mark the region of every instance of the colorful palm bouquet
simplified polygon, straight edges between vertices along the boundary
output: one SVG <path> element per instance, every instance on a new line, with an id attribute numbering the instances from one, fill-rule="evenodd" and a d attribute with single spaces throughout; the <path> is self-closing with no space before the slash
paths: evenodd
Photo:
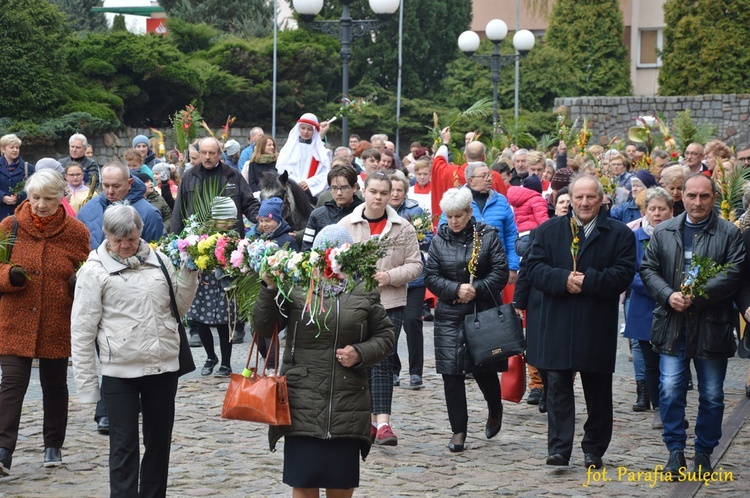
<path id="1" fill-rule="evenodd" d="M 709 297 L 705 289 L 709 280 L 725 272 L 732 266 L 731 263 L 723 264 L 719 264 L 711 258 L 701 256 L 693 255 L 690 266 L 681 285 L 680 291 L 685 296 L 690 298 L 701 297 L 705 299 Z"/>
<path id="2" fill-rule="evenodd" d="M 210 228 L 198 222 L 195 215 L 188 219 L 185 229 L 180 236 L 170 236 L 152 244 L 153 248 L 165 254 L 177 268 L 183 264 L 190 269 L 216 273 L 218 277 L 230 277 L 234 283 L 227 288 L 237 301 L 239 314 L 245 319 L 250 319 L 260 283 L 260 273 L 271 277 L 278 289 L 277 300 L 290 299 L 293 288 L 301 289 L 306 297 L 305 309 L 313 320 L 323 312 L 323 299 L 345 292 L 350 292 L 362 281 L 367 292 L 379 286 L 374 277 L 377 270 L 377 261 L 386 254 L 386 238 L 374 239 L 364 242 L 302 252 L 293 251 L 270 240 L 241 238 L 234 231 L 210 233 Z"/>

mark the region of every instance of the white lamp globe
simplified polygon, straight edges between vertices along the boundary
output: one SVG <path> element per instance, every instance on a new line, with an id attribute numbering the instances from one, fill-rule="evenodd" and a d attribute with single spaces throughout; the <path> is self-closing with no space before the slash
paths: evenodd
<path id="1" fill-rule="evenodd" d="M 396 12 L 400 4 L 400 0 L 369 0 L 370 7 L 374 13 L 380 17 L 384 15 L 389 16 Z"/>
<path id="2" fill-rule="evenodd" d="M 505 39 L 508 32 L 508 28 L 505 22 L 499 19 L 493 19 L 486 25 L 485 32 L 488 39 L 494 42 L 499 42 Z"/>
<path id="3" fill-rule="evenodd" d="M 531 31 L 523 29 L 525 30 L 520 30 L 514 35 L 513 40 L 513 44 L 516 49 L 519 53 L 524 54 L 528 53 L 534 46 L 535 42 L 535 37 Z"/>
<path id="4" fill-rule="evenodd" d="M 460 50 L 466 54 L 469 55 L 473 54 L 479 47 L 480 43 L 480 39 L 478 34 L 473 31 L 465 31 L 458 37 L 458 45 Z"/>

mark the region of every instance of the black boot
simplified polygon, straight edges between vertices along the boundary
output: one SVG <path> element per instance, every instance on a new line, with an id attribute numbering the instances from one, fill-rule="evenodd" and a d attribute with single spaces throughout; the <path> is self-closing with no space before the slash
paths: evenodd
<path id="1" fill-rule="evenodd" d="M 0 477 L 7 476 L 9 475 L 10 468 L 12 463 L 12 452 L 7 448 L 0 448 Z"/>
<path id="2" fill-rule="evenodd" d="M 636 381 L 637 385 L 637 399 L 636 403 L 632 406 L 632 410 L 636 412 L 642 412 L 648 410 L 650 407 L 650 400 L 644 379 L 640 381 Z"/>
<path id="3" fill-rule="evenodd" d="M 679 473 L 681 468 L 684 473 L 686 469 L 686 462 L 684 452 L 680 450 L 675 450 L 670 452 L 669 460 L 668 461 L 664 468 L 664 473 L 673 475 L 672 476 L 674 480 Z"/>

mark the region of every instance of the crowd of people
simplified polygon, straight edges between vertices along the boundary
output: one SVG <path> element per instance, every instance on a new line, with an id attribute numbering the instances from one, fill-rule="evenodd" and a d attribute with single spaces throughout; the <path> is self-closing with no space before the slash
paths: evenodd
<path id="1" fill-rule="evenodd" d="M 414 142 L 402 158 L 386 135 L 351 136 L 347 144 L 331 151 L 326 137 L 330 124 L 307 112 L 300 117 L 282 148 L 259 127 L 251 128 L 245 148 L 235 140 L 199 139 L 186 150 L 157 157 L 153 140 L 138 134 L 123 155 L 99 166 L 85 135 L 70 136 L 68 157 L 27 162 L 20 155 L 22 143 L 14 134 L 0 137 L 0 230 L 7 258 L 0 262 L 0 407 L 0 476 L 9 474 L 33 361 L 37 358 L 44 401 L 44 466 L 60 466 L 67 423 L 68 390 L 65 381 L 71 357 L 80 402 L 95 403 L 96 430 L 110 437 L 110 488 L 113 496 L 165 496 L 178 374 L 178 320 L 186 319 L 191 329 L 190 346 L 203 346 L 208 356 L 200 375 L 226 377 L 232 373 L 232 345 L 244 341 L 245 329 L 223 275 L 175 267 L 149 244 L 170 233 L 180 234 L 193 216 L 203 217 L 210 229 L 270 240 L 294 250 L 333 247 L 380 238 L 390 240 L 374 275 L 379 290 L 372 292 L 359 285 L 343 300 L 342 289 L 324 289 L 324 314 L 310 321 L 300 318 L 305 300 L 296 289 L 281 296 L 265 273 L 251 325 L 265 355 L 272 354 L 270 336 L 287 328 L 280 372 L 288 378 L 292 425 L 270 428 L 271 449 L 284 436 L 284 480 L 298 497 L 317 496 L 321 487 L 331 496 L 350 496 L 359 484 L 359 462 L 372 446 L 396 446 L 400 442 L 392 425 L 394 387 L 424 388 L 424 321 L 434 320 L 435 366 L 443 381 L 450 452 L 465 452 L 469 429 L 466 378 L 474 379 L 487 402 L 486 439 L 501 432 L 503 413 L 499 373 L 507 370 L 507 361 L 481 366 L 471 362 L 463 318 L 510 301 L 526 320 L 528 403 L 548 415 L 548 466 L 568 466 L 573 452 L 576 378 L 582 381 L 587 414 L 582 445 L 585 467 L 602 468 L 613 429 L 613 378 L 622 304 L 625 312 L 624 335 L 631 342 L 637 400 L 632 410 L 652 413 L 651 426 L 662 431 L 667 453 L 665 471 L 675 473 L 686 467 L 686 391 L 692 387 L 692 363 L 700 392 L 693 462 L 693 471 L 712 471 L 711 455 L 721 436 L 724 378 L 745 318 L 750 321 L 750 230 L 750 212 L 744 204 L 736 219 L 726 220 L 718 208 L 719 184 L 750 163 L 750 144 L 731 148 L 719 141 L 687 144 L 679 159 L 640 143 L 624 143 L 621 150 L 593 146 L 581 151 L 561 141 L 549 150 L 491 150 L 471 131 L 455 149 L 450 128 L 441 129 L 439 147 Z M 722 268 L 696 288 L 684 282 L 707 259 Z M 397 345 L 403 327 L 408 351 L 407 378 L 402 380 Z M 145 453 L 140 463 L 138 417 L 142 416 Z M 214 350 L 214 328 L 219 338 L 219 354 Z M 270 194 L 269 179 L 281 190 Z"/>

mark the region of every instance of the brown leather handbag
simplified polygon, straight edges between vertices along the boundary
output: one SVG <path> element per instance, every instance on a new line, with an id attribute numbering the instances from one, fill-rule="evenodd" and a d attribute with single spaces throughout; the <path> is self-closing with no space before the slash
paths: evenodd
<path id="1" fill-rule="evenodd" d="M 270 354 L 266 358 L 262 370 L 258 370 L 260 354 L 258 347 L 259 336 L 253 333 L 253 339 L 245 368 L 241 374 L 231 374 L 229 385 L 223 405 L 221 418 L 241 420 L 279 426 L 291 425 L 291 417 L 288 396 L 286 377 L 278 375 L 279 355 L 279 344 L 278 331 L 274 331 L 269 350 L 275 350 L 275 367 L 273 376 L 265 376 L 266 368 Z M 255 352 L 255 365 L 251 370 L 250 363 Z"/>

